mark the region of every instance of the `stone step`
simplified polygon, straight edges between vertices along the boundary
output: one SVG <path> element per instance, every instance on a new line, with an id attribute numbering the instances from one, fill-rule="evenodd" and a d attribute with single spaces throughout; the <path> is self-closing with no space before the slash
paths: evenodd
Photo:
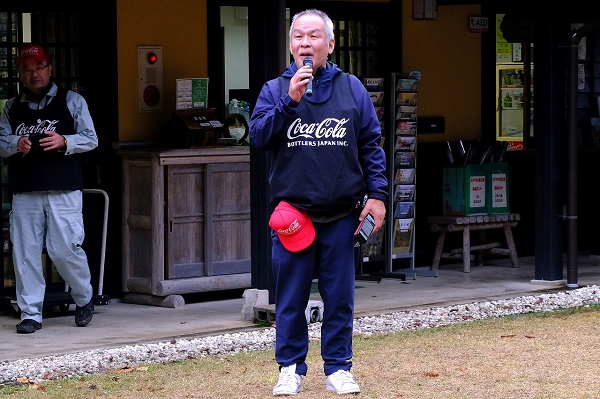
<path id="1" fill-rule="evenodd" d="M 266 322 L 272 324 L 276 323 L 275 308 L 276 304 L 270 304 L 268 305 L 262 305 L 254 307 L 254 322 Z M 305 312 L 305 316 L 308 324 L 314 323 L 322 321 L 323 315 L 323 303 L 320 301 L 309 301 L 306 308 Z"/>

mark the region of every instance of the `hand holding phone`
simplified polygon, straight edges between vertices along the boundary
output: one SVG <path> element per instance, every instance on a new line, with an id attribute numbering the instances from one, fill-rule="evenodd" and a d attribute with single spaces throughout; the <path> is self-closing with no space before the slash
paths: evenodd
<path id="1" fill-rule="evenodd" d="M 375 225 L 375 221 L 372 215 L 369 213 L 360 223 L 356 230 L 354 234 L 355 237 L 358 238 L 361 243 L 366 243 L 369 237 L 372 233 L 374 229 Z"/>

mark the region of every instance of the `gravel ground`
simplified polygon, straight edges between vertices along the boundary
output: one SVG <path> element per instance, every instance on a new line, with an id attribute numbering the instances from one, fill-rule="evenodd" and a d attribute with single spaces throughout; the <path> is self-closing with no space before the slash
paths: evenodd
<path id="1" fill-rule="evenodd" d="M 275 328 L 267 328 L 248 332 L 234 333 L 190 339 L 181 339 L 141 345 L 129 345 L 112 349 L 94 350 L 65 355 L 23 359 L 0 363 L 0 385 L 14 384 L 18 378 L 26 378 L 31 382 L 38 382 L 60 378 L 80 376 L 147 363 L 167 363 L 191 358 L 228 355 L 243 351 L 266 350 L 274 348 L 275 336 Z M 600 286 L 592 286 L 549 294 L 526 296 L 509 299 L 397 312 L 374 316 L 356 318 L 354 325 L 354 334 L 367 335 L 435 327 L 453 323 L 534 312 L 545 312 L 600 303 Z M 320 339 L 320 323 L 310 323 L 309 328 L 310 339 Z"/>

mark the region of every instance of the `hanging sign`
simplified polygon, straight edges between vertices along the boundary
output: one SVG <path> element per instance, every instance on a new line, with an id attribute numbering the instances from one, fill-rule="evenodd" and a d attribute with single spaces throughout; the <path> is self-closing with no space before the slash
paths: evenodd
<path id="1" fill-rule="evenodd" d="M 488 19 L 487 17 L 477 16 L 473 16 L 469 17 L 469 28 L 470 32 L 479 33 L 487 32 L 489 27 Z"/>

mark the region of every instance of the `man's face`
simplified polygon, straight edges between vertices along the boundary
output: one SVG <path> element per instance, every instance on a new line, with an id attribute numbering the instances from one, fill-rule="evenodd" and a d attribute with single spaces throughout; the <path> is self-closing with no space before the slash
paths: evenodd
<path id="1" fill-rule="evenodd" d="M 35 94 L 41 92 L 48 86 L 52 73 L 52 65 L 51 65 L 44 61 L 32 61 L 30 62 L 26 62 L 20 66 L 19 71 L 21 81 L 25 87 Z"/>
<path id="2" fill-rule="evenodd" d="M 303 61 L 306 56 L 310 56 L 313 61 L 313 69 L 326 65 L 328 55 L 334 50 L 334 40 L 327 42 L 324 22 L 319 16 L 308 14 L 297 19 L 293 28 L 290 44 L 290 51 L 294 58 L 296 64 L 299 68 L 303 66 Z"/>

